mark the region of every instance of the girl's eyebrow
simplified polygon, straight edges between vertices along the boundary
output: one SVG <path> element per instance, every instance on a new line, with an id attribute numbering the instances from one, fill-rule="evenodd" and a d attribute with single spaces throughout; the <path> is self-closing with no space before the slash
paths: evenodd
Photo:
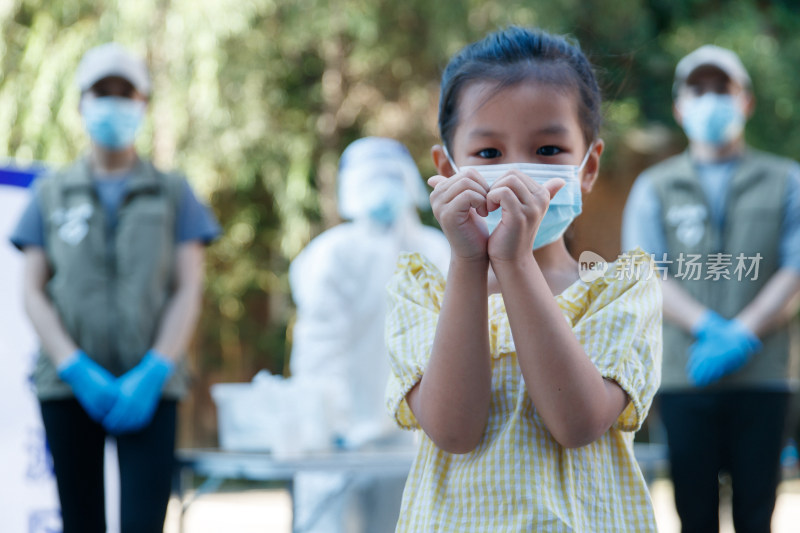
<path id="1" fill-rule="evenodd" d="M 533 132 L 538 135 L 564 135 L 569 132 L 568 128 L 559 123 L 553 123 Z M 503 137 L 504 133 L 503 132 L 482 128 L 478 128 L 478 129 L 471 131 L 468 136 L 471 137 Z"/>
<path id="2" fill-rule="evenodd" d="M 479 128 L 470 132 L 468 136 L 471 137 L 499 137 L 503 136 L 503 132 L 498 132 L 494 130 L 488 129 Z"/>
<path id="3" fill-rule="evenodd" d="M 561 124 L 555 123 L 557 124 L 552 124 L 540 129 L 535 133 L 542 134 L 548 134 L 563 135 L 568 133 L 568 129 Z"/>

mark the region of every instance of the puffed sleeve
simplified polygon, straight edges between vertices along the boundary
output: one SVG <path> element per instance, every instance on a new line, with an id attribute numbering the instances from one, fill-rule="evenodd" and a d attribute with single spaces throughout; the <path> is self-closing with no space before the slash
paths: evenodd
<path id="1" fill-rule="evenodd" d="M 387 314 L 385 336 L 390 359 L 391 371 L 386 391 L 386 407 L 401 428 L 415 429 L 419 426 L 405 399 L 406 395 L 420 380 L 430 356 L 444 293 L 444 278 L 440 271 L 423 256 L 417 253 L 402 253 L 399 258 L 396 271 L 388 286 L 389 310 Z"/>
<path id="2" fill-rule="evenodd" d="M 662 303 L 660 282 L 654 269 L 651 257 L 638 249 L 621 256 L 608 270 L 604 276 L 585 286 L 587 293 L 576 297 L 585 303 L 581 312 L 570 316 L 576 336 L 603 377 L 615 381 L 627 394 L 630 402 L 614 424 L 615 429 L 634 432 L 640 428 L 646 417 L 660 383 L 662 346 Z"/>

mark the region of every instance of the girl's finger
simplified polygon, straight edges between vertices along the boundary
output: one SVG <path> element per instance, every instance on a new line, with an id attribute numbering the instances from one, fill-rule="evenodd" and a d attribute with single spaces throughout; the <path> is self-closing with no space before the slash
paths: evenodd
<path id="1" fill-rule="evenodd" d="M 506 175 L 497 180 L 491 188 L 496 188 L 507 187 L 516 193 L 517 196 L 522 203 L 527 204 L 531 202 L 533 197 L 543 193 L 546 194 L 548 201 L 552 199 L 566 184 L 565 180 L 561 178 L 552 178 L 541 184 L 527 176 L 516 171 L 512 170 Z M 491 203 L 488 208 L 492 209 L 494 207 Z"/>
<path id="2" fill-rule="evenodd" d="M 481 184 L 474 180 L 467 177 L 463 177 L 459 179 L 444 178 L 445 181 L 437 180 L 438 185 L 431 194 L 431 202 L 448 203 L 453 201 L 457 196 L 465 191 L 473 191 L 481 196 L 484 202 L 487 191 Z"/>
<path id="3" fill-rule="evenodd" d="M 486 204 L 487 210 L 492 211 L 499 207 L 503 206 L 505 209 L 509 209 L 513 203 L 521 204 L 517 191 L 508 186 L 501 186 L 499 187 L 493 187 L 487 195 L 486 198 Z"/>
<path id="4" fill-rule="evenodd" d="M 477 169 L 473 168 L 469 168 L 459 172 L 461 173 L 481 186 L 486 193 L 490 190 L 490 186 L 483 176 L 481 175 Z"/>
<path id="5" fill-rule="evenodd" d="M 491 210 L 500 205 L 500 199 L 505 198 L 507 202 L 516 200 L 518 202 L 525 204 L 529 204 L 533 200 L 533 196 L 540 186 L 528 177 L 514 170 L 498 179 L 491 187 L 487 200 L 490 200 L 488 207 Z M 491 194 L 493 191 L 505 191 L 501 194 Z"/>
<path id="6" fill-rule="evenodd" d="M 434 188 L 441 183 L 453 183 L 466 178 L 478 184 L 488 193 L 489 186 L 485 179 L 474 169 L 471 168 L 460 171 L 451 177 L 447 177 L 440 175 L 433 176 L 427 180 L 428 185 Z"/>
<path id="7" fill-rule="evenodd" d="M 550 192 L 550 200 L 556 195 L 558 191 L 566 185 L 565 179 L 560 178 L 553 178 L 541 185 Z"/>
<path id="8" fill-rule="evenodd" d="M 441 175 L 434 175 L 427 180 L 427 183 L 430 187 L 435 188 L 440 183 L 441 183 L 449 178 L 447 178 Z"/>
<path id="9" fill-rule="evenodd" d="M 457 211 L 462 212 L 468 211 L 472 207 L 480 216 L 485 217 L 488 213 L 486 201 L 486 197 L 480 192 L 469 189 L 465 189 L 455 196 L 450 203 Z"/>

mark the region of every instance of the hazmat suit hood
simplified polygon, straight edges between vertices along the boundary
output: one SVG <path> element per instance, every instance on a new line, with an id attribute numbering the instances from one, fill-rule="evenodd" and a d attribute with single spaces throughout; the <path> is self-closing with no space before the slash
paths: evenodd
<path id="1" fill-rule="evenodd" d="M 338 206 L 340 216 L 345 219 L 355 220 L 369 217 L 381 209 L 388 203 L 397 210 L 406 211 L 416 207 L 422 209 L 430 209 L 428 195 L 415 162 L 403 144 L 393 139 L 378 137 L 367 137 L 355 141 L 346 148 L 340 159 L 338 181 Z"/>

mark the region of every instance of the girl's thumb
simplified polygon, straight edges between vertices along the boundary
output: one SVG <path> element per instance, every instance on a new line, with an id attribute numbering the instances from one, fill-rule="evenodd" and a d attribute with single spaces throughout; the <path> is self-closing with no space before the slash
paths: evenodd
<path id="1" fill-rule="evenodd" d="M 566 183 L 562 178 L 552 178 L 547 181 L 542 185 L 549 191 L 550 195 L 551 200 L 563 186 L 564 187 Z"/>

